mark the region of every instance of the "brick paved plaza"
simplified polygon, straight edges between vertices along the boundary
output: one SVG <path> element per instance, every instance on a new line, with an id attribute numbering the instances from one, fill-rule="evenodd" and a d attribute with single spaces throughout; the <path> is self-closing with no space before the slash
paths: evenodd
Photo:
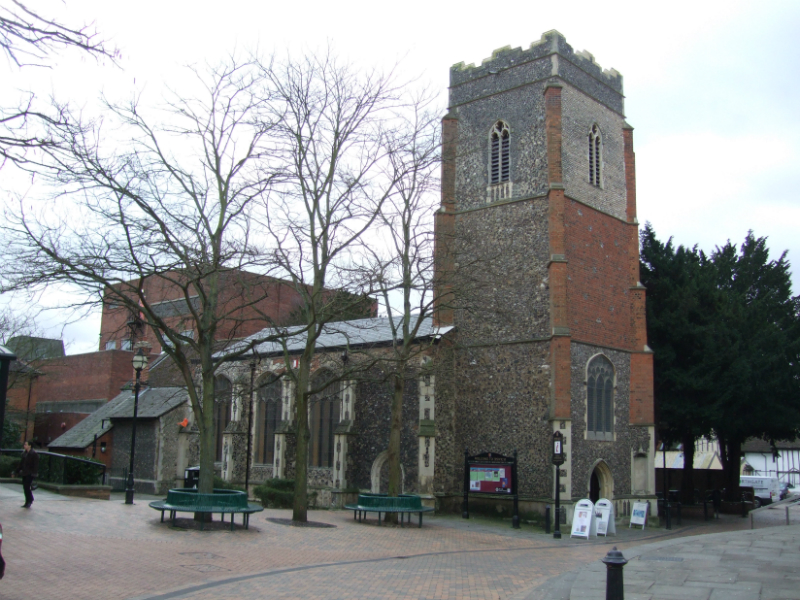
<path id="1" fill-rule="evenodd" d="M 271 522 L 266 519 L 290 516 L 288 511 L 266 511 L 251 518 L 251 529 L 231 532 L 218 524 L 201 533 L 190 520 L 179 520 L 177 529 L 160 522 L 160 514 L 146 506 L 151 498 L 140 496 L 134 506 L 124 506 L 121 495 L 105 501 L 68 498 L 39 490 L 33 509 L 24 511 L 21 485 L 0 484 L 0 521 L 4 527 L 3 554 L 7 562 L 6 576 L 0 583 L 0 598 L 7 600 L 49 599 L 66 600 L 107 598 L 210 599 L 230 598 L 421 599 L 533 599 L 548 597 L 537 592 L 539 586 L 570 571 L 591 566 L 615 544 L 623 550 L 672 538 L 708 532 L 749 528 L 749 520 L 732 517 L 712 525 L 697 523 L 677 529 L 668 537 L 662 528 L 637 531 L 621 529 L 618 536 L 589 542 L 563 538 L 560 542 L 525 525 L 519 532 L 500 522 L 465 520 L 448 516 L 426 518 L 423 528 L 376 527 L 374 516 L 368 524 L 354 523 L 351 512 L 319 511 L 310 513 L 310 520 L 336 525 L 329 528 L 294 528 Z"/>

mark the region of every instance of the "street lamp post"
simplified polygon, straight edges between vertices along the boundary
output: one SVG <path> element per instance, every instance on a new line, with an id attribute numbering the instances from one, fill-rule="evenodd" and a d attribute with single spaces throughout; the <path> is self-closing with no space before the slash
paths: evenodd
<path id="1" fill-rule="evenodd" d="M 135 450 L 136 430 L 138 411 L 138 402 L 140 387 L 140 380 L 141 372 L 147 364 L 147 358 L 140 347 L 132 359 L 133 366 L 136 372 L 134 390 L 134 405 L 131 437 L 130 460 L 125 499 L 125 504 L 133 505 L 134 495 L 134 464 Z"/>
<path id="2" fill-rule="evenodd" d="M 560 527 L 560 467 L 564 464 L 565 460 L 563 449 L 563 436 L 560 431 L 556 431 L 553 436 L 553 455 L 552 462 L 555 466 L 556 470 L 555 487 L 555 526 L 553 536 L 556 540 L 562 538 Z"/>

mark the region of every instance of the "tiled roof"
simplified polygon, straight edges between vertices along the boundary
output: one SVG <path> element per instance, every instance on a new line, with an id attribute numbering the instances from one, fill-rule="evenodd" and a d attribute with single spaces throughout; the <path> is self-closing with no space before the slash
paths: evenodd
<path id="1" fill-rule="evenodd" d="M 315 346 L 319 349 L 379 345 L 391 342 L 393 338 L 392 323 L 388 317 L 373 318 L 327 323 Z M 285 351 L 292 353 L 303 351 L 307 335 L 302 325 L 281 330 L 268 328 L 247 338 L 227 351 L 235 351 L 236 347 L 254 340 L 283 335 L 285 342 Z M 440 337 L 452 329 L 452 326 L 439 327 L 434 325 L 431 318 L 423 319 L 415 338 L 420 340 L 425 338 Z M 255 353 L 264 356 L 284 353 L 284 346 L 281 340 L 277 341 L 266 341 L 255 346 Z M 252 350 L 244 356 L 253 355 Z"/>
<path id="2" fill-rule="evenodd" d="M 132 390 L 125 390 L 100 408 L 89 415 L 68 431 L 49 444 L 49 448 L 86 448 L 93 442 L 95 434 L 100 437 L 112 428 L 111 418 L 132 418 L 134 398 Z M 156 418 L 168 412 L 186 401 L 187 397 L 185 388 L 175 387 L 167 388 L 145 388 L 140 391 L 138 413 L 138 418 Z"/>

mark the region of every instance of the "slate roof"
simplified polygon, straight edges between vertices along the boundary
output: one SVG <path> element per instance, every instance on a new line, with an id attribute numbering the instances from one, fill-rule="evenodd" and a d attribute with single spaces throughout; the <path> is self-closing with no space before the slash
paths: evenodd
<path id="1" fill-rule="evenodd" d="M 133 390 L 125 390 L 107 403 L 49 444 L 49 448 L 75 448 L 82 449 L 87 447 L 93 442 L 95 433 L 98 438 L 107 432 L 112 428 L 111 418 L 131 418 L 133 411 Z M 187 400 L 185 388 L 175 387 L 167 388 L 145 388 L 139 392 L 138 418 L 156 418 L 170 411 Z"/>
<path id="2" fill-rule="evenodd" d="M 62 340 L 29 336 L 16 336 L 8 340 L 6 346 L 22 360 L 33 360 L 55 358 L 60 358 L 65 356 L 64 346 Z"/>
<path id="3" fill-rule="evenodd" d="M 324 326 L 322 335 L 318 338 L 316 346 L 318 350 L 362 346 L 383 345 L 391 342 L 393 338 L 390 317 L 378 317 L 365 319 L 329 323 Z M 235 345 L 227 351 L 235 351 L 236 347 L 248 343 L 253 340 L 284 332 L 286 336 L 286 349 L 289 353 L 302 352 L 307 336 L 301 325 L 280 330 L 267 328 Z M 420 326 L 415 339 L 438 338 L 452 330 L 452 326 L 439 327 L 434 325 L 431 318 L 426 318 Z M 259 343 L 255 348 L 255 353 L 262 356 L 277 355 L 283 354 L 284 350 L 283 345 L 278 341 Z M 243 356 L 253 355 L 252 350 Z"/>

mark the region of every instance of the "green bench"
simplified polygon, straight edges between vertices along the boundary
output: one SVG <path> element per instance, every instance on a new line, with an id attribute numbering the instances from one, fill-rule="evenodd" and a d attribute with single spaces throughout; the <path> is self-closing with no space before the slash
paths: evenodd
<path id="1" fill-rule="evenodd" d="M 263 511 L 263 507 L 254 503 L 249 503 L 245 492 L 232 490 L 214 489 L 213 494 L 201 494 L 195 489 L 170 489 L 166 499 L 149 503 L 150 508 L 161 511 L 161 522 L 164 523 L 164 513 L 168 511 L 174 527 L 177 512 L 206 513 L 211 514 L 219 512 L 224 523 L 225 514 L 230 513 L 231 517 L 231 531 L 234 531 L 234 514 L 243 514 L 243 526 L 248 530 L 250 514 Z M 204 520 L 201 520 L 201 531 L 204 527 Z"/>
<path id="2" fill-rule="evenodd" d="M 358 495 L 358 504 L 345 505 L 345 510 L 354 510 L 354 521 L 358 517 L 358 521 L 362 523 L 362 514 L 365 521 L 367 512 L 378 512 L 378 526 L 381 522 L 381 513 L 399 513 L 401 528 L 404 523 L 404 515 L 408 515 L 409 524 L 412 513 L 419 513 L 419 528 L 422 524 L 423 513 L 435 511 L 430 507 L 423 507 L 420 495 L 402 494 L 397 497 L 390 497 L 385 494 L 374 494 L 366 493 Z"/>

